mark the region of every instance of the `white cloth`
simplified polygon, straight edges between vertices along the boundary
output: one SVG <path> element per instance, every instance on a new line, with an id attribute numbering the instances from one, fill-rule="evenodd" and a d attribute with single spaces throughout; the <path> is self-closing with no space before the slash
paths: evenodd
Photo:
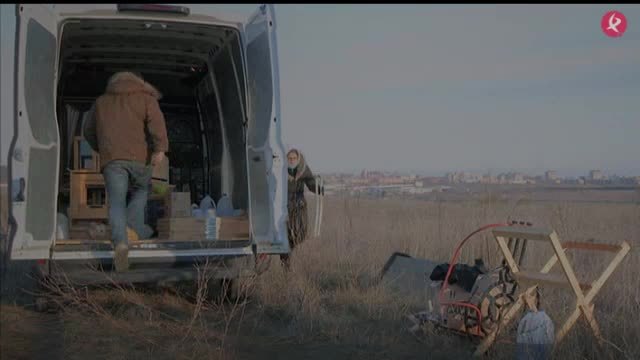
<path id="1" fill-rule="evenodd" d="M 555 336 L 554 324 L 547 314 L 543 311 L 534 312 L 530 311 L 519 322 L 517 333 L 517 344 L 551 344 L 554 342 Z"/>

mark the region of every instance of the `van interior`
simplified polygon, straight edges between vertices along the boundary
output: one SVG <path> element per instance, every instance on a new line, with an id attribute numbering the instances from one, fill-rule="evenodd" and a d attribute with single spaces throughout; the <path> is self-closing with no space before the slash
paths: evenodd
<path id="1" fill-rule="evenodd" d="M 120 19 L 81 19 L 68 21 L 63 25 L 60 43 L 56 107 L 60 138 L 60 167 L 58 211 L 68 219 L 69 233 L 56 241 L 56 249 L 74 250 L 81 246 L 94 249 L 98 246 L 110 248 L 107 211 L 108 198 L 100 172 L 99 157 L 82 138 L 82 129 L 93 102 L 104 92 L 109 78 L 118 71 L 136 71 L 163 94 L 159 103 L 165 117 L 169 140 L 168 165 L 162 174 L 155 173 L 145 216 L 146 222 L 155 232 L 150 239 L 139 239 L 138 243 L 212 243 L 206 246 L 238 247 L 250 244 L 247 212 L 249 199 L 245 141 L 246 119 L 245 77 L 239 35 L 235 29 L 225 27 L 174 22 Z M 217 202 L 225 194 L 230 198 L 234 211 L 234 219 L 239 219 L 233 231 L 212 242 L 205 242 L 204 220 L 193 218 L 190 204 L 198 204 L 207 194 Z"/>

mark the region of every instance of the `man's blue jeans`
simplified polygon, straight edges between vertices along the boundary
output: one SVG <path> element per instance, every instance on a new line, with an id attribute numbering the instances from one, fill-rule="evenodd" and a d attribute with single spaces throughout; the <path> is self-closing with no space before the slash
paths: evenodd
<path id="1" fill-rule="evenodd" d="M 114 247 L 121 242 L 128 246 L 127 225 L 133 229 L 141 239 L 148 239 L 153 233 L 151 228 L 145 224 L 145 212 L 149 191 L 151 186 L 152 166 L 137 162 L 121 160 L 115 160 L 108 163 L 103 170 L 104 179 L 109 202 L 109 218 L 111 230 L 111 236 Z M 130 190 L 131 195 L 127 205 L 127 196 Z"/>

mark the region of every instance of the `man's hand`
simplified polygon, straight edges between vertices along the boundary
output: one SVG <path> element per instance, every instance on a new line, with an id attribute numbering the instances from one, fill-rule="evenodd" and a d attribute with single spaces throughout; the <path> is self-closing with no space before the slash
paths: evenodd
<path id="1" fill-rule="evenodd" d="M 155 152 L 157 153 L 153 153 L 151 157 L 151 162 L 152 166 L 156 166 L 160 164 L 164 159 L 165 157 L 165 153 L 163 152 Z"/>

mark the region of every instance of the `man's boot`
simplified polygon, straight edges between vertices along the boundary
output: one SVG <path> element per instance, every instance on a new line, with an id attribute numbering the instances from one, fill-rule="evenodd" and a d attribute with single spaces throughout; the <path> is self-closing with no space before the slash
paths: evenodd
<path id="1" fill-rule="evenodd" d="M 122 272 L 127 271 L 129 267 L 128 260 L 128 245 L 122 243 L 118 243 L 115 248 L 115 253 L 114 260 L 115 270 L 118 272 Z"/>

